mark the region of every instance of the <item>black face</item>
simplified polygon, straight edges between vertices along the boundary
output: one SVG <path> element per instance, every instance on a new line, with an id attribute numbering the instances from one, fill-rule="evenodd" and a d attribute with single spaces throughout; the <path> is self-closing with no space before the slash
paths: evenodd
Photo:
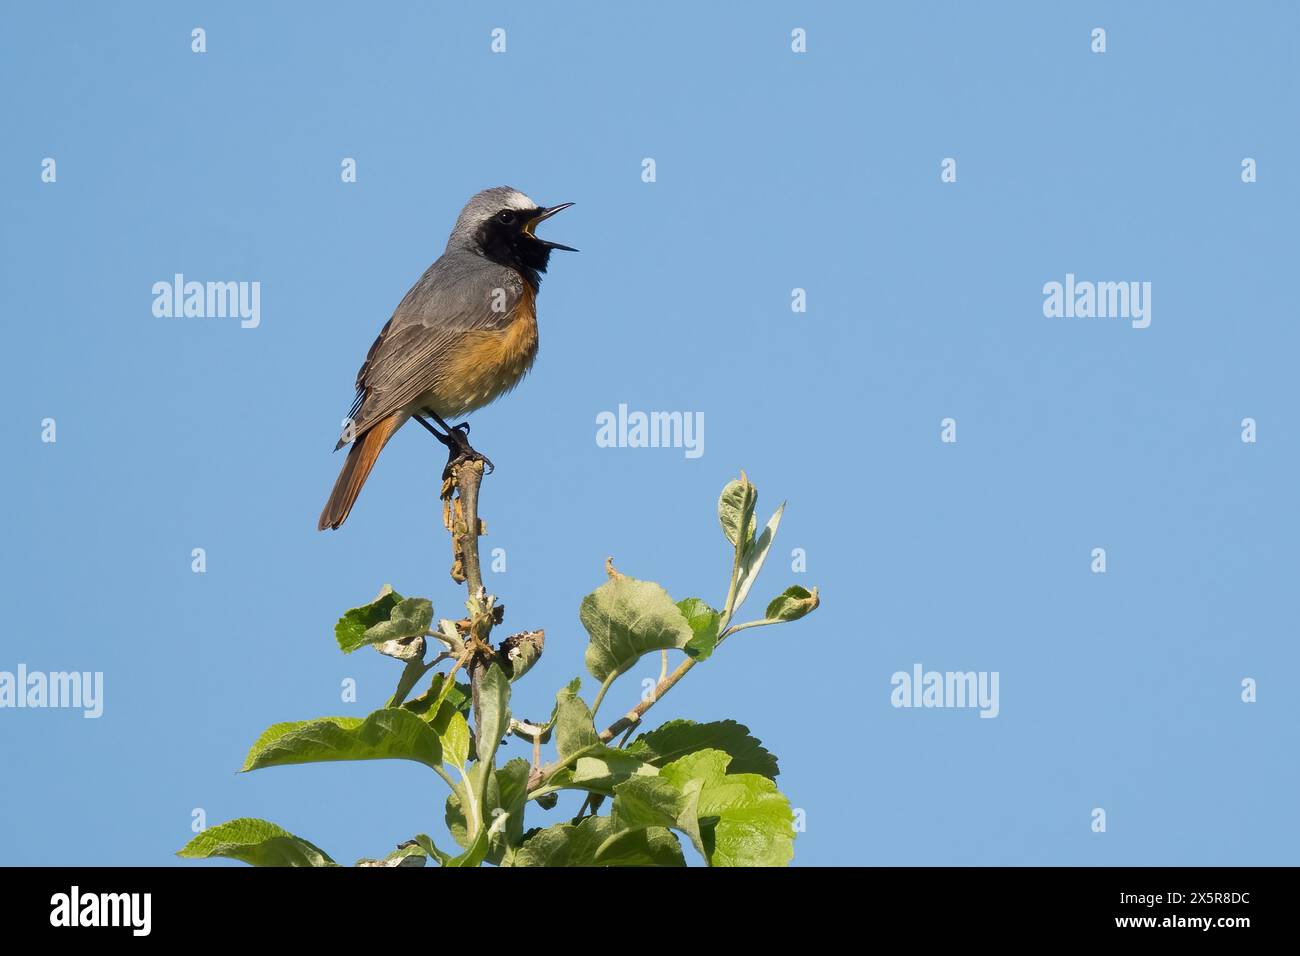
<path id="1" fill-rule="evenodd" d="M 518 269 L 536 290 L 540 280 L 539 274 L 546 271 L 553 245 L 533 236 L 528 227 L 546 212 L 543 207 L 527 210 L 503 209 L 484 222 L 479 229 L 477 239 L 485 255 L 492 261 Z"/>

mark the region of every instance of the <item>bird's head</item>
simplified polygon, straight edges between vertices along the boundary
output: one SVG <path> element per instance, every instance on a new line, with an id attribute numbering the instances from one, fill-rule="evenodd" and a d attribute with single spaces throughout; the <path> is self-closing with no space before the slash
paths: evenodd
<path id="1" fill-rule="evenodd" d="M 488 189 L 475 195 L 461 211 L 447 247 L 460 246 L 470 248 L 497 263 L 517 268 L 526 275 L 546 272 L 551 250 L 578 251 L 571 247 L 536 237 L 535 230 L 540 223 L 574 204 L 564 203 L 546 208 L 517 190 L 505 186 Z"/>

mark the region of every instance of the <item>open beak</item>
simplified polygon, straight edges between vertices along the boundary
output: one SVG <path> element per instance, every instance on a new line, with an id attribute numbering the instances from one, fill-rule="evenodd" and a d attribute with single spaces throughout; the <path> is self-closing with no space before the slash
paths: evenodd
<path id="1" fill-rule="evenodd" d="M 536 239 L 539 243 L 547 248 L 575 252 L 580 251 L 569 246 L 536 237 L 534 231 L 537 225 L 575 204 L 569 201 L 543 210 L 540 214 L 526 224 L 524 230 L 526 234 Z"/>

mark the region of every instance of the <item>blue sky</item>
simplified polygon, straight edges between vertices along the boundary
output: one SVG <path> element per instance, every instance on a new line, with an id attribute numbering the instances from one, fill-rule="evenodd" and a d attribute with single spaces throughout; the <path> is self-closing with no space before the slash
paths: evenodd
<path id="1" fill-rule="evenodd" d="M 378 762 L 233 773 L 259 732 L 274 721 L 369 712 L 390 694 L 396 666 L 372 652 L 340 656 L 331 635 L 336 616 L 389 582 L 454 617 L 461 609 L 434 500 L 442 449 L 412 425 L 392 440 L 344 529 L 321 535 L 314 523 L 342 459 L 330 453 L 364 351 L 408 287 L 440 252 L 458 208 L 477 189 L 510 183 L 546 204 L 575 201 L 544 233 L 583 252 L 556 255 L 540 296 L 541 351 L 535 371 L 511 397 L 472 416 L 475 442 L 498 466 L 483 488 L 484 548 L 505 548 L 507 572 L 488 576 L 515 629 L 545 627 L 546 656 L 515 692 L 515 713 L 540 717 L 582 662 L 578 601 L 601 582 L 607 554 L 623 572 L 720 604 L 730 560 L 713 511 L 719 489 L 743 467 L 760 489 L 760 513 L 790 501 L 754 607 L 792 583 L 821 586 L 823 607 L 804 622 L 741 633 L 652 710 L 649 718 L 740 719 L 781 759 L 781 786 L 808 821 L 795 846 L 797 864 L 1279 864 L 1297 861 L 1295 570 L 1296 380 L 1296 7 L 1283 4 L 753 4 L 553 5 L 7 4 L 0 33 L 2 306 L 8 340 L 3 585 L 9 625 L 0 635 L 0 669 L 103 671 L 104 716 L 92 721 L 71 710 L 0 710 L 0 863 L 169 864 L 200 807 L 210 824 L 241 816 L 267 817 L 348 862 L 441 827 L 443 784 L 417 764 Z M 261 324 L 153 316 L 151 287 L 173 277 L 261 282 Z M 923 668 L 999 673 L 1000 713 L 891 707 L 891 674 Z M 1078 279 L 1151 282 L 1151 323 L 1044 317 L 1043 285 Z M 596 416 L 619 407 L 704 413 L 705 451 L 597 447 Z M 610 692 L 609 714 L 635 701 L 649 659 Z M 340 681 L 352 677 L 360 701 L 340 703 Z M 207 53 L 191 53 L 192 28 L 206 29 Z M 340 182 L 343 158 L 357 160 L 357 183 Z M 790 51 L 793 28 L 807 30 L 807 53 Z M 194 547 L 206 549 L 207 573 L 190 572 Z M 942 419 L 956 420 L 957 443 L 940 441 Z M 1257 680 L 1258 702 L 1242 702 L 1242 679 Z M 43 419 L 57 420 L 57 443 L 41 441 Z M 1106 53 L 1090 50 L 1093 28 L 1106 29 Z"/>

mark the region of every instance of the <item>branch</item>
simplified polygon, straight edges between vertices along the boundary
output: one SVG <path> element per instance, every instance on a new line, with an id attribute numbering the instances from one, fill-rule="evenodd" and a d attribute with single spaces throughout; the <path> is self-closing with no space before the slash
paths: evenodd
<path id="1" fill-rule="evenodd" d="M 672 672 L 658 682 L 652 695 L 600 733 L 599 737 L 602 743 L 607 743 L 620 733 L 635 726 L 649 709 L 698 663 L 697 658 L 687 658 Z"/>
<path id="2" fill-rule="evenodd" d="M 478 538 L 482 531 L 481 522 L 478 516 L 478 495 L 484 472 L 484 461 L 471 459 L 458 463 L 444 482 L 441 496 L 444 503 L 444 523 L 452 537 L 454 562 L 450 575 L 459 583 L 466 582 L 471 598 L 483 589 L 478 543 Z"/>
<path id="3" fill-rule="evenodd" d="M 441 494 L 444 524 L 451 535 L 453 551 L 452 579 L 467 584 L 469 617 L 466 621 L 466 648 L 471 686 L 476 746 L 481 723 L 480 684 L 494 652 L 489 639 L 493 621 L 492 601 L 486 594 L 482 581 L 478 539 L 482 532 L 482 525 L 478 515 L 478 493 L 484 473 L 484 462 L 480 459 L 468 459 L 455 464 L 444 478 Z"/>

